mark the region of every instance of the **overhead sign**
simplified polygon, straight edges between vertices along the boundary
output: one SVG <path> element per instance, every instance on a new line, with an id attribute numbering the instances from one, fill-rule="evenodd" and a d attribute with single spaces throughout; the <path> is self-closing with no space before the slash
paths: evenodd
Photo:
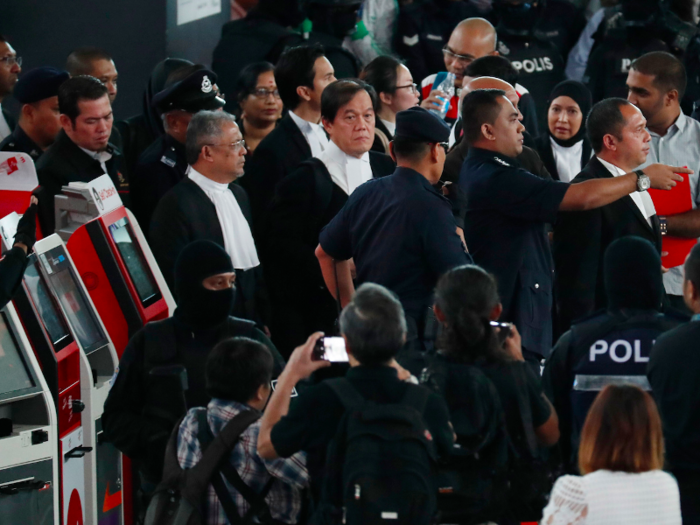
<path id="1" fill-rule="evenodd" d="M 221 12 L 221 0 L 177 0 L 177 25 L 181 25 L 204 18 L 217 14 Z"/>

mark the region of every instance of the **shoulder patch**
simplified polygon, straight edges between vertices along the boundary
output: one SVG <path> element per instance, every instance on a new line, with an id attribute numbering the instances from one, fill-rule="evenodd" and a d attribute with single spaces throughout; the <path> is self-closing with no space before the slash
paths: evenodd
<path id="1" fill-rule="evenodd" d="M 494 160 L 499 163 L 507 167 L 512 167 L 511 165 L 502 159 L 498 157 L 494 156 Z"/>
<path id="2" fill-rule="evenodd" d="M 411 37 L 405 36 L 404 36 L 402 40 L 404 44 L 405 45 L 411 47 L 415 45 L 419 42 L 419 35 L 417 34 Z"/>
<path id="3" fill-rule="evenodd" d="M 176 162 L 175 160 L 170 158 L 165 155 L 163 155 L 160 160 L 163 163 L 170 167 L 174 167 L 176 166 Z"/>
<path id="4" fill-rule="evenodd" d="M 498 50 L 499 54 L 504 55 L 508 55 L 510 54 L 510 50 L 502 41 L 498 41 Z"/>
<path id="5" fill-rule="evenodd" d="M 429 40 L 439 41 L 443 41 L 443 37 L 439 35 L 427 34 L 426 33 L 426 38 Z"/>

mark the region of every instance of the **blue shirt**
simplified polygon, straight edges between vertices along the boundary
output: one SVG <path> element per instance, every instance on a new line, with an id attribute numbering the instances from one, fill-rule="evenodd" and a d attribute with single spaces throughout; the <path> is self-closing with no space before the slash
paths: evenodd
<path id="1" fill-rule="evenodd" d="M 522 336 L 523 346 L 528 350 L 546 357 L 552 349 L 552 322 L 551 317 L 553 268 L 549 244 L 544 225 L 555 221 L 560 204 L 569 186 L 565 183 L 538 177 L 521 168 L 515 159 L 491 151 L 471 147 L 460 172 L 459 185 L 466 195 L 465 238 L 475 262 L 496 277 L 503 306 L 503 320 L 515 323 Z"/>
<path id="2" fill-rule="evenodd" d="M 433 291 L 439 277 L 449 269 L 473 262 L 456 232 L 456 226 L 449 201 L 429 184 L 427 179 L 413 169 L 398 167 L 391 176 L 373 180 L 358 187 L 335 218 L 325 227 L 320 236 L 320 244 L 326 253 L 338 261 L 354 258 L 357 272 L 357 283 L 373 282 L 384 286 L 397 294 L 407 315 L 420 322 L 424 319 L 426 309 L 432 305 Z"/>

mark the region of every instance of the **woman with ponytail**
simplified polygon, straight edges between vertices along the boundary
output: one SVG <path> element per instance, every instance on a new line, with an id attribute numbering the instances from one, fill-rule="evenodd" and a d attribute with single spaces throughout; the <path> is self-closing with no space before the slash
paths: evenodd
<path id="1" fill-rule="evenodd" d="M 471 376 L 458 377 L 463 371 L 475 368 L 490 380 L 503 413 L 511 450 L 508 474 L 510 489 L 507 495 L 506 521 L 535 521 L 539 519 L 550 485 L 546 466 L 541 458 L 541 446 L 552 446 L 558 441 L 559 435 L 557 414 L 551 404 L 544 395 L 539 379 L 525 362 L 522 355 L 520 337 L 515 326 L 496 323 L 502 310 L 494 278 L 478 266 L 468 265 L 449 270 L 438 282 L 435 294 L 435 314 L 442 326 L 442 332 L 437 342 L 438 354 L 435 362 L 448 362 L 448 383 L 444 393 L 458 437 L 460 433 L 455 423 L 460 420 L 460 409 L 465 409 L 475 402 L 474 396 L 466 399 L 455 385 L 471 381 Z M 510 334 L 505 338 L 502 330 L 507 330 Z"/>

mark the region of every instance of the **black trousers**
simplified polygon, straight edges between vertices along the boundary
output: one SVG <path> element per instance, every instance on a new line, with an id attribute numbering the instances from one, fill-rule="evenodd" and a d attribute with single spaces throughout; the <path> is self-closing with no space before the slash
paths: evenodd
<path id="1" fill-rule="evenodd" d="M 682 518 L 684 525 L 700 525 L 700 470 L 675 470 L 670 472 L 675 476 L 679 486 Z"/>

